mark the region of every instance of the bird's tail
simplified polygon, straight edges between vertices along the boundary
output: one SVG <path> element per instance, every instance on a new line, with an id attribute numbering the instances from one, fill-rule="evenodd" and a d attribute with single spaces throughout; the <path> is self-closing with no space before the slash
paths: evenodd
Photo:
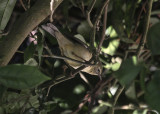
<path id="1" fill-rule="evenodd" d="M 43 29 L 49 33 L 54 37 L 56 37 L 56 36 L 55 32 L 59 32 L 58 28 L 51 23 L 46 23 L 48 24 L 40 26 L 43 28 L 41 29 Z"/>

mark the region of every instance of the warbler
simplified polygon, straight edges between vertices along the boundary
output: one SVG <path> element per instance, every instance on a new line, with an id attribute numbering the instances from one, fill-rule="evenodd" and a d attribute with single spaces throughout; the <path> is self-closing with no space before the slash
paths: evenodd
<path id="1" fill-rule="evenodd" d="M 78 61 L 84 62 L 88 61 L 92 58 L 92 54 L 87 45 L 85 44 L 81 41 L 75 38 L 76 39 L 70 38 L 69 38 L 65 36 L 51 23 L 47 23 L 46 25 L 42 25 L 42 28 L 49 33 L 54 37 L 57 39 L 61 53 L 62 55 Z M 101 74 L 102 70 L 102 66 L 101 63 L 99 63 L 95 65 L 88 66 L 81 71 L 88 73 L 92 75 L 97 75 Z M 75 69 L 76 69 L 83 65 L 83 64 L 70 60 L 65 60 L 65 62 L 69 64 L 69 65 Z"/>

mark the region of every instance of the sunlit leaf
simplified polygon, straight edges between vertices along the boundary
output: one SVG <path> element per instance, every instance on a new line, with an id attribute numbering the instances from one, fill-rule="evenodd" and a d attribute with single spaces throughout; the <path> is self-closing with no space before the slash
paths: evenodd
<path id="1" fill-rule="evenodd" d="M 106 53 L 110 55 L 114 55 L 114 54 L 116 51 L 119 45 L 120 40 L 119 39 L 115 39 L 115 38 L 117 35 L 116 31 L 114 30 L 112 26 L 111 26 L 109 27 L 108 27 L 106 31 L 106 35 L 109 35 L 110 36 L 110 40 L 111 40 L 109 43 L 108 47 L 107 48 L 103 47 L 102 46 L 102 50 L 105 54 Z"/>
<path id="2" fill-rule="evenodd" d="M 84 92 L 85 90 L 84 86 L 82 85 L 78 85 L 74 88 L 73 92 L 76 94 L 80 94 Z"/>
<path id="3" fill-rule="evenodd" d="M 41 73 L 37 68 L 37 67 L 22 65 L 7 65 L 9 66 L 1 67 L 0 70 L 0 83 L 6 87 L 10 88 L 19 89 L 23 89 L 32 88 L 45 81 L 50 79 L 50 78 Z"/>

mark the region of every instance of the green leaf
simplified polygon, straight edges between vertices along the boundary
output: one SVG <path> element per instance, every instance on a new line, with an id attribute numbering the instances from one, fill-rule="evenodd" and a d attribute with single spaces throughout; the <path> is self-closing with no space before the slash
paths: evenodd
<path id="1" fill-rule="evenodd" d="M 134 20 L 135 11 L 136 9 L 138 0 L 127 0 L 125 6 L 126 4 L 125 13 L 125 24 L 128 37 L 129 36 L 130 36 L 131 31 L 133 22 Z"/>
<path id="2" fill-rule="evenodd" d="M 160 27 L 160 23 L 158 23 L 154 25 L 149 29 L 147 37 L 147 42 L 150 49 L 153 55 L 159 55 L 160 53 L 159 48 L 160 50 L 160 31 L 159 33 Z"/>
<path id="3" fill-rule="evenodd" d="M 39 61 L 39 66 L 41 62 L 41 57 L 43 52 L 43 48 L 44 36 L 44 31 L 40 29 L 41 34 L 40 32 L 37 36 L 38 37 L 37 40 L 37 48 Z"/>
<path id="4" fill-rule="evenodd" d="M 34 66 L 38 66 L 38 64 L 36 60 L 33 58 L 31 58 L 25 62 L 24 65 Z"/>
<path id="5" fill-rule="evenodd" d="M 1 101 L 3 98 L 5 91 L 6 93 L 7 88 L 2 85 L 0 85 L 0 104 L 1 102 Z M 0 112 L 0 114 L 1 114 L 1 113 Z"/>
<path id="6" fill-rule="evenodd" d="M 4 30 L 4 29 L 6 26 L 9 20 L 12 13 L 14 7 L 17 0 L 0 0 L 0 30 Z"/>
<path id="7" fill-rule="evenodd" d="M 150 106 L 151 107 L 156 110 L 160 113 L 160 98 L 159 100 L 160 92 L 159 90 L 160 86 L 160 70 L 157 70 L 153 75 L 153 79 L 148 83 L 150 84 L 147 84 L 145 96 L 145 98 L 147 102 Z"/>
<path id="8" fill-rule="evenodd" d="M 78 39 L 84 43 L 86 44 L 86 42 L 83 36 L 79 34 L 77 34 L 73 36 Z"/>
<path id="9" fill-rule="evenodd" d="M 33 55 L 35 51 L 35 46 L 33 41 L 25 50 L 24 53 L 24 61 L 25 63 L 28 59 L 33 58 Z"/>
<path id="10" fill-rule="evenodd" d="M 109 26 L 106 31 L 106 35 L 110 35 L 110 38 L 111 42 L 110 40 L 109 44 L 107 48 L 103 46 L 102 49 L 103 52 L 109 54 L 110 55 L 114 55 L 119 45 L 120 41 L 119 39 L 115 39 L 116 36 L 117 38 L 117 33 L 116 32 L 112 26 Z"/>
<path id="11" fill-rule="evenodd" d="M 131 83 L 136 77 L 141 70 L 142 69 L 142 65 L 141 65 L 137 63 L 137 59 L 134 55 L 132 58 L 128 59 L 127 59 L 124 61 L 122 63 L 119 70 L 115 72 L 116 79 L 117 77 L 118 79 L 123 86 L 128 86 L 130 83 L 131 85 Z"/>
<path id="12" fill-rule="evenodd" d="M 6 114 L 3 107 L 0 107 L 0 114 Z"/>
<path id="13" fill-rule="evenodd" d="M 10 65 L 3 67 L 0 68 L 0 83 L 6 87 L 10 88 L 19 89 L 26 89 L 35 87 L 45 81 L 50 79 L 50 78 L 46 76 L 39 71 L 37 67 L 23 65 L 19 64 L 20 65 L 16 64 L 14 65 Z"/>
<path id="14" fill-rule="evenodd" d="M 126 96 L 131 99 L 134 100 L 136 100 L 136 95 L 135 82 L 134 82 L 129 86 L 130 87 L 126 89 L 128 90 L 125 91 Z"/>
<path id="15" fill-rule="evenodd" d="M 90 33 L 91 29 L 87 21 L 82 21 L 84 22 L 80 22 L 82 23 L 78 26 L 77 31 L 77 32 L 83 36 L 84 38 L 88 38 L 89 40 L 90 36 Z"/>

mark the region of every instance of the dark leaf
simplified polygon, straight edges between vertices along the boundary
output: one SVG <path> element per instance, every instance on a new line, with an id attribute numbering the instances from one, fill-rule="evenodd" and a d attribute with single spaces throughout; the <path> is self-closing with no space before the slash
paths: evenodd
<path id="1" fill-rule="evenodd" d="M 0 83 L 6 87 L 10 88 L 19 89 L 23 89 L 32 88 L 45 81 L 50 79 L 50 78 L 41 73 L 37 68 L 37 67 L 23 65 L 19 64 L 20 65 L 17 64 L 13 65 L 9 65 L 5 67 L 1 67 L 0 70 Z"/>
<path id="2" fill-rule="evenodd" d="M 147 42 L 150 49 L 153 55 L 159 55 L 160 53 L 159 48 L 160 50 L 160 23 L 158 23 L 154 25 L 149 29 L 147 38 Z"/>
<path id="3" fill-rule="evenodd" d="M 159 70 L 154 73 L 152 81 L 150 81 L 146 88 L 145 98 L 147 102 L 152 108 L 156 110 L 160 113 L 160 98 L 159 100 L 160 92 L 159 90 L 160 86 L 160 70 Z"/>
<path id="4" fill-rule="evenodd" d="M 141 65 L 137 63 L 137 58 L 135 57 L 131 57 L 133 58 L 127 59 L 124 61 L 122 63 L 119 70 L 115 72 L 115 75 L 123 86 L 126 86 L 124 85 L 128 86 L 130 83 L 131 85 L 131 83 L 135 78 L 138 74 L 142 68 L 142 65 Z"/>
<path id="5" fill-rule="evenodd" d="M 24 56 L 24 61 L 25 63 L 28 59 L 32 58 L 36 48 L 35 47 L 34 42 L 33 42 L 25 49 Z"/>
<path id="6" fill-rule="evenodd" d="M 39 65 L 41 62 L 41 58 L 43 50 L 43 45 L 44 37 L 44 33 L 41 34 L 40 32 L 37 36 L 38 36 L 37 43 L 37 48 L 39 61 Z M 43 31 L 43 30 L 42 29 L 42 31 Z"/>

